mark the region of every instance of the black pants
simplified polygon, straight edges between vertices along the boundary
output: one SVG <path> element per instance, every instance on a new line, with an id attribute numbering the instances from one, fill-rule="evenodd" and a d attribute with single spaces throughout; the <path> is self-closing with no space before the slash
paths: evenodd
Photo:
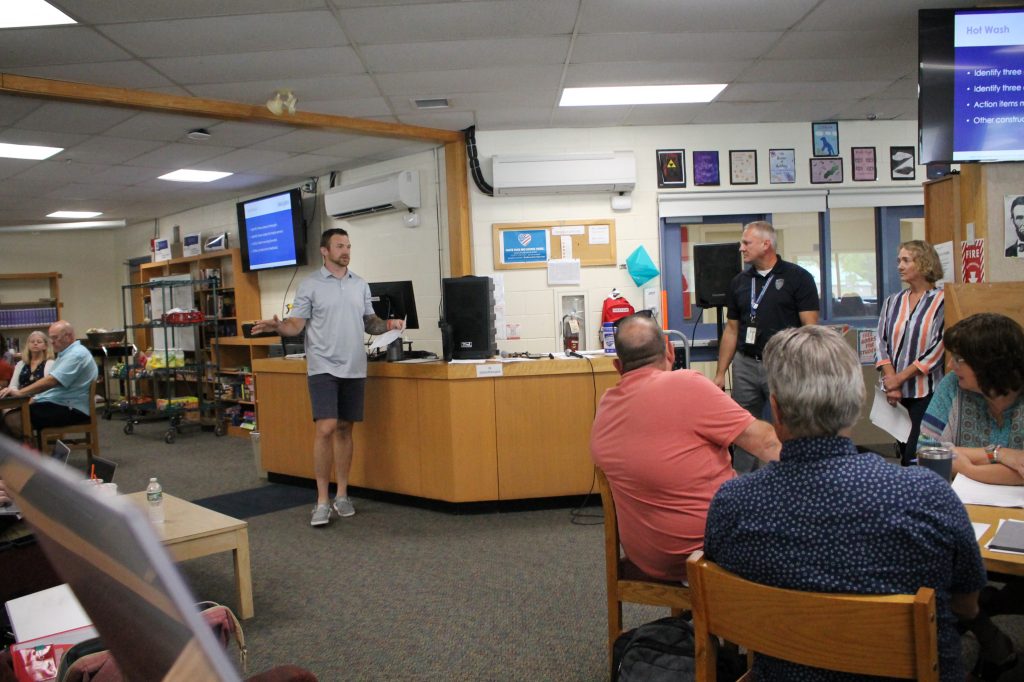
<path id="1" fill-rule="evenodd" d="M 908 410 L 912 425 L 911 431 L 907 443 L 901 444 L 902 448 L 901 455 L 901 464 L 908 467 L 916 457 L 917 446 L 920 430 L 920 426 L 924 415 L 930 402 L 931 396 L 921 398 L 901 398 L 900 403 Z"/>

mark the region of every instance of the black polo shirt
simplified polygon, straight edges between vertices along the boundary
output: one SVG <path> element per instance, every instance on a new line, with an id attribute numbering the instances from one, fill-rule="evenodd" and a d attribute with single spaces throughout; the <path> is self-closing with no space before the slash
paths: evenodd
<path id="1" fill-rule="evenodd" d="M 787 328 L 801 326 L 799 312 L 819 311 L 819 298 L 817 289 L 812 275 L 802 267 L 779 258 L 774 266 L 766 276 L 759 275 L 752 265 L 733 278 L 727 298 L 728 320 L 739 320 L 739 332 L 736 349 L 748 356 L 760 358 L 766 343 L 777 331 Z M 752 281 L 754 301 L 763 293 L 758 305 L 755 322 L 756 334 L 756 344 L 746 344 L 747 330 L 751 325 L 751 285 Z"/>

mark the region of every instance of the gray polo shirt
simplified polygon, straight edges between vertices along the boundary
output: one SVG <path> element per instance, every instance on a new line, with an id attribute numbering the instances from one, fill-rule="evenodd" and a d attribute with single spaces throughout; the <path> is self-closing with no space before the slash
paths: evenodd
<path id="1" fill-rule="evenodd" d="M 290 316 L 306 319 L 305 344 L 308 375 L 329 374 L 342 378 L 365 378 L 367 373 L 367 359 L 364 343 L 364 316 L 374 314 L 370 299 L 369 287 L 365 280 L 348 270 L 346 276 L 337 278 L 323 265 L 319 271 L 310 275 L 301 282 L 296 294 Z"/>

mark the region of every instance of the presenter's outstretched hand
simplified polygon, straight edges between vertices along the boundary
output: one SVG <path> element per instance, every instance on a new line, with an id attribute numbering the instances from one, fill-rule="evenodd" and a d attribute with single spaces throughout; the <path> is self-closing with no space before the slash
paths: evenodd
<path id="1" fill-rule="evenodd" d="M 255 323 L 252 328 L 252 334 L 258 334 L 267 332 L 276 333 L 279 329 L 281 322 L 277 315 L 274 315 L 272 319 L 268 320 L 260 320 Z"/>
<path id="2" fill-rule="evenodd" d="M 389 331 L 397 329 L 398 330 L 404 330 L 406 325 L 405 320 L 389 319 L 387 322 L 387 330 Z"/>

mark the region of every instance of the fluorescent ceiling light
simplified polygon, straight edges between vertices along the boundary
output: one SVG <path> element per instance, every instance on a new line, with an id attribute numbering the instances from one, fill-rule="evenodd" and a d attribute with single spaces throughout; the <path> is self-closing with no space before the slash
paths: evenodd
<path id="1" fill-rule="evenodd" d="M 63 148 L 40 146 L 5 143 L 0 143 L 0 157 L 20 159 L 43 160 L 63 151 Z"/>
<path id="2" fill-rule="evenodd" d="M 45 216 L 51 218 L 74 219 L 86 219 L 95 217 L 101 215 L 101 212 L 83 211 L 57 211 Z"/>
<path id="3" fill-rule="evenodd" d="M 229 172 L 208 171 L 185 169 L 180 169 L 173 172 L 160 176 L 159 179 L 180 182 L 209 182 L 218 180 L 233 174 Z"/>
<path id="4" fill-rule="evenodd" d="M 565 88 L 558 106 L 599 106 L 653 104 L 698 103 L 710 102 L 725 89 L 727 84 L 694 84 L 686 85 L 600 87 Z"/>
<path id="5" fill-rule="evenodd" d="M 43 0 L 9 0 L 0 3 L 0 28 L 10 28 L 70 24 L 78 23 L 67 15 Z"/>

